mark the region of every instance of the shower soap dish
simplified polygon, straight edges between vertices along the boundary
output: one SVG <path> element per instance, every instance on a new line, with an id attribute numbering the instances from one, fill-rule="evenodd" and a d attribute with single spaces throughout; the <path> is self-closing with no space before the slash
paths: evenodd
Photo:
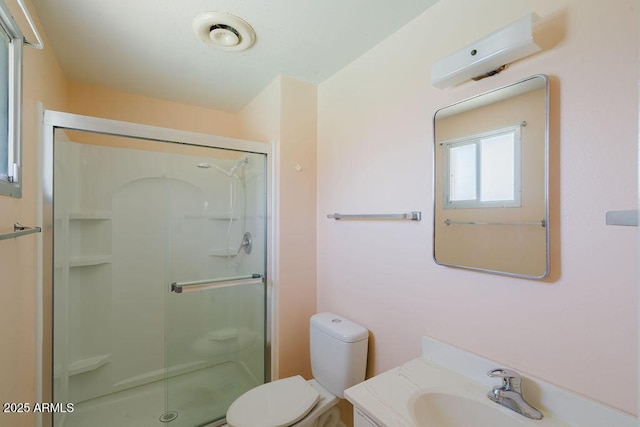
<path id="1" fill-rule="evenodd" d="M 237 329 L 233 328 L 227 328 L 209 332 L 208 335 L 209 339 L 213 341 L 224 341 L 238 338 L 238 333 Z"/>

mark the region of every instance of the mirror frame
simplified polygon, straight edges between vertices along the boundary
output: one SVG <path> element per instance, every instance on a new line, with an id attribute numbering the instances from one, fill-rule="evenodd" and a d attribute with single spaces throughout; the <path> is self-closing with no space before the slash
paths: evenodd
<path id="1" fill-rule="evenodd" d="M 548 75 L 543 74 L 536 74 L 513 83 L 493 89 L 460 101 L 439 109 L 433 115 L 432 173 L 433 221 L 433 235 L 432 254 L 434 262 L 439 265 L 519 278 L 540 280 L 549 276 L 550 272 L 550 241 L 549 200 L 549 99 L 550 92 Z M 436 194 L 436 167 L 437 153 L 436 128 L 436 118 L 438 113 L 450 108 L 461 108 L 463 103 L 480 104 L 482 97 L 499 97 L 498 92 L 508 90 L 518 85 L 538 78 L 542 78 L 544 82 L 545 97 L 544 114 L 544 195 L 544 217 L 545 239 L 545 271 L 540 275 L 536 276 L 503 271 L 487 269 L 477 267 L 439 262 L 436 257 L 436 197 L 442 197 L 442 194 Z M 505 99 L 519 95 L 517 92 L 510 95 Z"/>

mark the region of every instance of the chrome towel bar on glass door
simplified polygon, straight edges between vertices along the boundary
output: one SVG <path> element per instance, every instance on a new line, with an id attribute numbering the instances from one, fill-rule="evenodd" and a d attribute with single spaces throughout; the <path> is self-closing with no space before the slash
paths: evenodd
<path id="1" fill-rule="evenodd" d="M 264 279 L 264 276 L 260 274 L 253 274 L 249 275 L 212 279 L 183 282 L 177 282 L 171 283 L 170 292 L 179 293 L 216 288 L 230 287 L 251 284 L 255 284 L 262 283 Z"/>
<path id="2" fill-rule="evenodd" d="M 29 227 L 23 226 L 19 223 L 14 223 L 14 232 L 0 235 L 0 240 L 3 240 L 12 238 L 16 238 L 22 236 L 41 232 L 41 227 Z"/>
<path id="3" fill-rule="evenodd" d="M 413 211 L 409 213 L 393 214 L 344 214 L 336 213 L 327 215 L 327 218 L 339 220 L 343 219 L 362 220 L 406 220 L 421 221 L 421 211 Z"/>

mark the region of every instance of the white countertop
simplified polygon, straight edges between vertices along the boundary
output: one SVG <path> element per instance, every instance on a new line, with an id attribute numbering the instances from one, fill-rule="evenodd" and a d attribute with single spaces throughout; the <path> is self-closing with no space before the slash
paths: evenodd
<path id="1" fill-rule="evenodd" d="M 520 418 L 518 424 L 545 427 L 569 427 L 569 425 L 561 422 L 544 412 L 544 419 L 537 421 L 531 421 L 520 415 L 491 401 L 486 397 L 488 390 L 480 384 L 474 382 L 463 376 L 436 364 L 423 357 L 420 357 L 366 381 L 345 391 L 345 397 L 374 421 L 383 426 L 420 427 L 413 419 L 412 421 L 411 407 L 416 398 L 423 393 L 442 393 L 455 395 L 476 401 L 491 408 L 504 413 L 511 417 Z"/>
<path id="2" fill-rule="evenodd" d="M 442 393 L 454 395 L 469 399 L 515 418 L 513 425 L 547 427 L 601 427 L 605 425 L 620 427 L 637 426 L 638 419 L 541 381 L 523 376 L 523 394 L 526 401 L 543 413 L 543 419 L 534 421 L 501 406 L 486 397 L 493 385 L 501 384 L 499 379 L 485 377 L 488 370 L 504 366 L 432 339 L 425 336 L 423 340 L 423 356 L 376 376 L 345 391 L 345 397 L 380 426 L 421 427 L 412 417 L 412 405 L 419 396 L 425 393 Z M 529 397 L 527 390 L 531 392 Z"/>

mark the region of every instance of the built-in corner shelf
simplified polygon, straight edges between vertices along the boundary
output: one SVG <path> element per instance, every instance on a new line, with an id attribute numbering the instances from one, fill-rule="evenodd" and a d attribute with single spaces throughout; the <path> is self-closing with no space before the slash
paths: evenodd
<path id="1" fill-rule="evenodd" d="M 88 358 L 79 360 L 74 362 L 69 365 L 69 375 L 71 376 L 95 370 L 101 367 L 110 362 L 111 354 L 106 354 Z"/>
<path id="2" fill-rule="evenodd" d="M 108 264 L 112 263 L 112 258 L 110 254 L 110 240 L 111 229 L 110 224 L 103 222 L 112 220 L 113 215 L 111 211 L 101 210 L 81 210 L 69 212 L 67 217 L 69 222 L 68 230 L 69 236 L 68 238 L 71 245 L 70 253 L 78 252 L 82 254 L 69 257 L 68 264 L 69 268 L 87 267 Z"/>
<path id="3" fill-rule="evenodd" d="M 73 268 L 77 267 L 98 266 L 96 265 L 111 264 L 111 255 L 100 255 L 98 256 L 86 256 L 74 257 L 69 260 L 69 267 Z"/>
<path id="4" fill-rule="evenodd" d="M 210 249 L 208 252 L 208 256 L 213 257 L 236 257 L 238 253 L 228 252 L 223 248 L 219 249 Z"/>
<path id="5" fill-rule="evenodd" d="M 69 219 L 74 220 L 112 220 L 112 213 L 109 211 L 84 211 L 82 212 L 71 212 L 69 215 Z"/>
<path id="6" fill-rule="evenodd" d="M 197 219 L 218 220 L 222 220 L 226 221 L 233 220 L 239 220 L 240 218 L 238 215 L 232 216 L 228 213 L 220 213 L 202 214 L 196 213 L 198 214 L 186 214 L 185 217 L 187 219 Z"/>
<path id="7" fill-rule="evenodd" d="M 221 214 L 217 215 L 213 214 L 215 215 L 209 215 L 207 218 L 210 220 L 222 220 L 226 221 L 233 220 L 237 220 L 241 219 L 237 216 L 232 216 L 228 214 Z"/>

